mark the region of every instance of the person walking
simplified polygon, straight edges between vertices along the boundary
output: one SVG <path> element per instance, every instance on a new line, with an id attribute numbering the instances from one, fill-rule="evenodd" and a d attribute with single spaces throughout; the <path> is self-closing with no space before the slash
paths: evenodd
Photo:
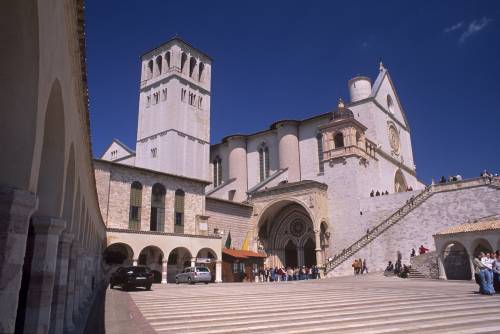
<path id="1" fill-rule="evenodd" d="M 368 269 L 366 261 L 366 259 L 363 259 L 362 268 L 361 274 L 365 273 L 365 271 L 367 275 L 368 273 Z"/>
<path id="2" fill-rule="evenodd" d="M 352 264 L 353 269 L 354 273 L 354 275 L 357 275 L 357 270 L 358 262 L 357 264 L 358 260 L 356 259 L 355 259 Z"/>

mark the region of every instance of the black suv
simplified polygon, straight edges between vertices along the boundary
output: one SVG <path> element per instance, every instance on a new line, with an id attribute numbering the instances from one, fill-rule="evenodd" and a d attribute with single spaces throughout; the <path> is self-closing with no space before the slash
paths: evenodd
<path id="1" fill-rule="evenodd" d="M 116 270 L 111 276 L 110 281 L 110 288 L 112 289 L 116 286 L 121 286 L 123 290 L 128 290 L 132 288 L 139 287 L 144 287 L 148 290 L 150 290 L 152 285 L 154 276 L 148 267 L 140 266 L 133 266 L 129 267 L 121 267 Z"/>

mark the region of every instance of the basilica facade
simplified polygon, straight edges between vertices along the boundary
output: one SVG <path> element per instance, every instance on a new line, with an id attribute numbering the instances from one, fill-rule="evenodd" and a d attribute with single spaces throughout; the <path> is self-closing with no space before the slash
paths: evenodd
<path id="1" fill-rule="evenodd" d="M 142 55 L 137 142 L 135 150 L 114 139 L 101 158 L 95 161 L 96 177 L 102 213 L 108 228 L 114 231 L 113 237 L 108 236 L 109 245 L 123 244 L 128 261 L 161 267 L 165 280 L 182 267 L 168 264 L 173 248 L 168 245 L 181 236 L 185 243 L 178 244 L 187 260 L 170 259 L 172 263 L 196 262 L 198 250 L 207 249 L 214 260 L 220 262 L 222 245 L 230 233 L 233 247 L 265 253 L 267 266 L 282 266 L 323 265 L 330 256 L 359 238 L 373 223 L 373 219 L 363 219 L 361 207 L 374 190 L 398 202 L 402 201 L 400 193 L 425 188 L 417 178 L 412 149 L 410 127 L 388 71 L 381 63 L 375 81 L 367 77 L 358 76 L 348 81 L 349 101 L 334 101 L 332 110 L 301 120 L 279 120 L 257 133 L 228 135 L 220 143 L 210 144 L 210 101 L 212 58 L 180 38 L 176 37 Z M 150 246 L 151 233 L 164 236 Z M 148 246 L 154 250 L 146 261 L 143 252 Z"/>

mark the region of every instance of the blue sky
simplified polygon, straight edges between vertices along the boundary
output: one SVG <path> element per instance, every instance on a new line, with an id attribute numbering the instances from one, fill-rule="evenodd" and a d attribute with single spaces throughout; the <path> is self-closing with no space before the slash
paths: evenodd
<path id="1" fill-rule="evenodd" d="M 418 178 L 427 183 L 444 175 L 461 174 L 466 177 L 477 176 L 483 168 L 497 172 L 500 168 L 500 39 L 500 1 L 449 1 L 429 2 L 385 1 L 381 2 L 287 1 L 108 1 L 86 0 L 87 54 L 93 148 L 95 156 L 100 156 L 114 137 L 135 148 L 140 70 L 139 55 L 176 34 L 213 57 L 211 120 L 211 139 L 214 143 L 231 133 L 250 133 L 264 129 L 278 119 L 301 119 L 333 110 L 339 97 L 348 100 L 347 81 L 359 73 L 375 79 L 378 71 L 378 59 L 382 58 L 392 77 L 410 124 Z"/>

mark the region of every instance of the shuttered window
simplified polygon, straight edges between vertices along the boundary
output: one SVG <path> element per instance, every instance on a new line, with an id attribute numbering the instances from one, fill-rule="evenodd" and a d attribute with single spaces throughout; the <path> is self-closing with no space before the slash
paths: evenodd
<path id="1" fill-rule="evenodd" d="M 318 159 L 319 165 L 319 173 L 324 173 L 323 154 L 323 150 L 322 135 L 320 134 L 318 134 L 316 138 L 317 140 Z"/>
<path id="2" fill-rule="evenodd" d="M 175 220 L 174 232 L 177 233 L 184 233 L 184 210 L 185 194 L 183 190 L 179 189 L 175 191 L 175 202 L 174 206 L 175 214 L 174 220 Z"/>
<path id="3" fill-rule="evenodd" d="M 263 143 L 261 147 L 259 150 L 259 166 L 260 172 L 259 174 L 260 178 L 260 182 L 264 181 L 265 179 L 269 177 L 270 173 L 270 166 L 269 151 L 268 147 L 264 144 Z"/>
<path id="4" fill-rule="evenodd" d="M 129 226 L 129 229 L 134 230 L 140 230 L 141 209 L 142 203 L 142 184 L 136 181 L 132 183 L 131 187 L 130 198 Z"/>

